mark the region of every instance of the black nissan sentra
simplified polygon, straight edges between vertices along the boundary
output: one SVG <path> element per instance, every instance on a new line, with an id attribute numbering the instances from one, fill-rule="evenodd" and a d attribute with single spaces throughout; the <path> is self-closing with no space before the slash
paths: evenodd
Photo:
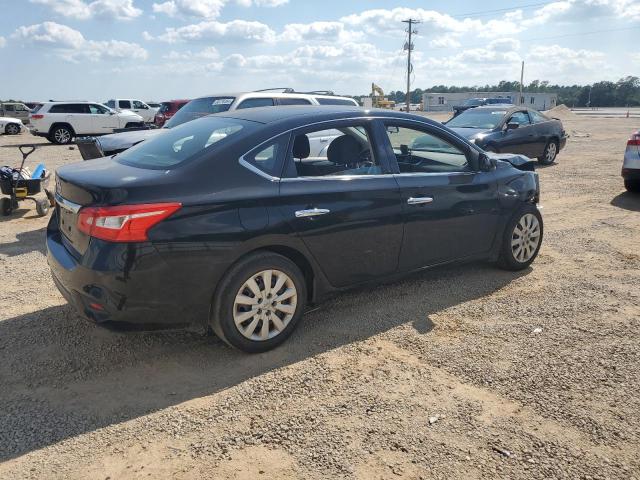
<path id="1" fill-rule="evenodd" d="M 289 336 L 309 304 L 334 291 L 395 275 L 461 260 L 486 259 L 512 271 L 525 268 L 535 259 L 542 242 L 543 226 L 538 208 L 539 184 L 530 159 L 518 155 L 488 154 L 437 122 L 404 113 L 348 107 L 295 107 L 244 109 L 191 121 L 114 156 L 60 167 L 56 180 L 56 208 L 47 230 L 48 259 L 57 287 L 82 315 L 98 323 L 128 322 L 162 324 L 194 324 L 213 331 L 230 345 L 251 353 L 273 348 Z M 309 136 L 326 138 L 327 148 L 310 158 Z"/>

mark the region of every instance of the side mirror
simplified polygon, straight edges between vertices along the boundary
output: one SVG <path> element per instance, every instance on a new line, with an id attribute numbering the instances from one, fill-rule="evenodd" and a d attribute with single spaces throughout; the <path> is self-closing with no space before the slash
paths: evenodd
<path id="1" fill-rule="evenodd" d="M 392 133 L 399 133 L 399 127 L 397 126 L 387 126 L 386 129 L 387 133 L 391 134 Z"/>
<path id="2" fill-rule="evenodd" d="M 509 122 L 506 129 L 509 130 L 513 130 L 519 128 L 519 124 L 515 122 Z"/>
<path id="3" fill-rule="evenodd" d="M 481 153 L 478 158 L 479 168 L 482 171 L 490 171 L 494 169 L 496 164 L 495 160 L 491 158 L 485 153 Z"/>

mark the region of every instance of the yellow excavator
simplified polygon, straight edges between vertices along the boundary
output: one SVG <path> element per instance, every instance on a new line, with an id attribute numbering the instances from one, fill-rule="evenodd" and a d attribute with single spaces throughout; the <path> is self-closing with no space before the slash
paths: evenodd
<path id="1" fill-rule="evenodd" d="M 374 108 L 380 108 L 393 109 L 395 106 L 395 101 L 389 100 L 385 97 L 384 91 L 379 86 L 372 82 L 372 94 L 371 92 L 372 103 Z"/>

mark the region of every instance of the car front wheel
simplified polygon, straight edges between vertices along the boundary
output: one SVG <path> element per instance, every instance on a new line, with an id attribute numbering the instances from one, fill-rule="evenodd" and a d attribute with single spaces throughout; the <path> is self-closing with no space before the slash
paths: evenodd
<path id="1" fill-rule="evenodd" d="M 249 353 L 263 352 L 274 348 L 286 340 L 291 334 L 302 315 L 306 302 L 306 286 L 303 274 L 295 264 L 285 257 L 269 252 L 260 252 L 248 256 L 230 269 L 221 282 L 214 300 L 211 323 L 215 334 L 229 345 Z"/>
<path id="2" fill-rule="evenodd" d="M 542 156 L 538 158 L 539 163 L 543 165 L 549 165 L 554 162 L 558 152 L 558 143 L 554 140 L 550 140 L 545 147 L 544 151 Z"/>
<path id="3" fill-rule="evenodd" d="M 5 133 L 9 135 L 15 135 L 19 134 L 21 130 L 20 126 L 14 123 L 10 123 L 6 125 L 5 129 Z"/>
<path id="4" fill-rule="evenodd" d="M 531 204 L 528 204 L 522 208 L 513 217 L 508 224 L 504 234 L 498 264 L 502 268 L 509 270 L 521 270 L 529 266 L 537 256 L 542 243 L 543 233 L 543 224 L 542 217 L 537 207 Z"/>
<path id="5" fill-rule="evenodd" d="M 628 192 L 635 193 L 640 193 L 640 180 L 625 180 L 624 183 L 625 187 Z"/>

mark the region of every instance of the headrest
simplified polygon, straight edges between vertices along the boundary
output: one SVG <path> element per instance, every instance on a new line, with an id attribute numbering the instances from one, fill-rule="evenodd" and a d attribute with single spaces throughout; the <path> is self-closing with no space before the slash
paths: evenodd
<path id="1" fill-rule="evenodd" d="M 358 161 L 361 150 L 361 146 L 355 138 L 349 135 L 342 135 L 342 136 L 335 138 L 330 144 L 327 151 L 327 158 L 330 162 L 341 165 L 346 165 L 354 163 Z"/>
<path id="2" fill-rule="evenodd" d="M 310 153 L 310 145 L 308 137 L 304 133 L 296 136 L 294 140 L 293 151 L 293 157 L 299 159 L 304 159 L 308 157 Z"/>

